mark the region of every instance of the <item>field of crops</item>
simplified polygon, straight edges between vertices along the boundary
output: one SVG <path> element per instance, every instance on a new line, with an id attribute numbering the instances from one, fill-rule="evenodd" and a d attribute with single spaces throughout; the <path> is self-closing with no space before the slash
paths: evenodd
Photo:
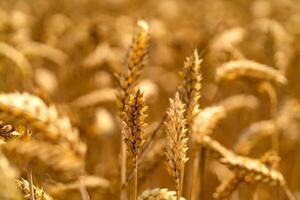
<path id="1" fill-rule="evenodd" d="M 0 200 L 202 200 L 298 200 L 300 196 L 300 0 L 0 0 Z"/>

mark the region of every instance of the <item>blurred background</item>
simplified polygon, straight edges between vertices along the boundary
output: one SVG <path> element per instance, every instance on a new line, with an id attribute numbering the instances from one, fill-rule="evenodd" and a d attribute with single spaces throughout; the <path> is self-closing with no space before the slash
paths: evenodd
<path id="1" fill-rule="evenodd" d="M 276 127 L 281 133 L 279 152 L 281 159 L 279 167 L 294 195 L 300 191 L 300 137 L 300 78 L 299 56 L 300 52 L 300 1 L 295 0 L 140 0 L 1 0 L 0 4 L 0 92 L 27 91 L 40 97 L 47 103 L 55 104 L 61 113 L 69 116 L 73 126 L 80 130 L 80 136 L 87 145 L 85 168 L 88 173 L 111 181 L 108 189 L 88 189 L 91 199 L 118 199 L 119 154 L 120 148 L 119 142 L 121 125 L 116 104 L 114 74 L 121 69 L 133 36 L 137 20 L 142 19 L 149 23 L 151 37 L 149 51 L 138 87 L 145 92 L 146 102 L 149 107 L 146 132 L 151 132 L 161 120 L 180 80 L 179 73 L 183 66 L 186 57 L 191 55 L 196 48 L 203 60 L 201 69 L 203 74 L 201 108 L 222 103 L 230 107 L 224 100 L 229 97 L 241 94 L 252 97 L 234 100 L 233 104 L 245 104 L 240 108 L 232 110 L 218 125 L 214 131 L 213 137 L 229 148 L 235 150 L 241 136 L 255 123 L 276 118 Z M 274 67 L 286 75 L 289 83 L 285 86 L 275 86 L 277 94 L 276 116 L 272 116 L 268 96 L 257 89 L 256 83 L 248 80 L 235 80 L 218 83 L 214 80 L 216 69 L 229 60 L 247 59 Z M 163 160 L 158 162 L 141 177 L 139 193 L 148 188 L 163 187 L 174 189 Z M 211 199 L 215 189 L 228 173 L 225 167 L 209 159 L 205 179 L 204 193 L 206 199 Z M 250 148 L 241 152 L 251 157 L 259 157 L 270 148 L 270 140 L 267 133 Z M 78 191 L 53 192 L 49 191 L 56 199 L 80 199 Z M 252 199 L 251 191 L 247 186 L 239 188 L 239 195 L 234 195 L 232 199 Z M 258 189 L 259 199 L 274 199 L 274 192 L 269 188 Z M 43 180 L 35 180 L 43 186 Z"/>

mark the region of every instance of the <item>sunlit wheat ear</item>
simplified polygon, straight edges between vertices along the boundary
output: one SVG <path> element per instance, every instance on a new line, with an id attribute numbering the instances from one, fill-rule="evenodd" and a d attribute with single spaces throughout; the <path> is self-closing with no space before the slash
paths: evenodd
<path id="1" fill-rule="evenodd" d="M 144 142 L 144 128 L 146 124 L 145 122 L 147 106 L 145 104 L 144 100 L 143 95 L 140 90 L 138 90 L 135 95 L 131 95 L 128 102 L 125 106 L 125 108 L 122 116 L 123 120 L 123 124 L 124 130 L 123 132 L 125 136 L 125 142 L 132 157 L 136 157 L 139 153 L 142 146 Z"/>
<path id="2" fill-rule="evenodd" d="M 137 160 L 142 146 L 144 142 L 144 128 L 146 124 L 145 121 L 146 114 L 145 113 L 147 108 L 144 101 L 143 95 L 139 89 L 134 96 L 132 94 L 129 98 L 128 102 L 126 103 L 122 117 L 123 121 L 123 127 L 124 141 L 126 144 L 131 156 L 133 165 L 134 167 L 134 181 L 135 186 L 134 190 L 134 194 L 135 200 L 137 197 L 137 180 L 138 176 L 137 172 L 138 168 Z"/>
<path id="3" fill-rule="evenodd" d="M 219 102 L 218 105 L 223 106 L 227 113 L 228 112 L 229 112 L 241 109 L 247 109 L 252 110 L 257 109 L 259 105 L 259 101 L 258 98 L 252 95 L 238 94 L 240 95 L 237 95 L 231 96 Z"/>
<path id="4" fill-rule="evenodd" d="M 33 187 L 34 191 L 34 199 L 37 200 L 53 200 L 53 198 L 47 194 L 44 190 L 35 186 Z M 30 199 L 30 192 L 29 185 L 28 181 L 22 178 L 23 179 L 18 180 L 17 182 L 19 187 L 23 193 L 24 197 L 24 199 Z"/>
<path id="5" fill-rule="evenodd" d="M 179 94 L 181 99 L 185 106 L 185 115 L 187 120 L 187 124 L 189 127 L 194 117 L 199 111 L 200 110 L 199 105 L 199 100 L 201 96 L 201 82 L 202 78 L 201 71 L 201 64 L 202 60 L 200 60 L 198 54 L 197 50 L 195 50 L 193 55 L 187 58 L 183 68 L 182 72 L 180 73 L 182 81 L 179 87 Z"/>
<path id="6" fill-rule="evenodd" d="M 154 188 L 156 189 L 146 190 L 138 197 L 138 200 L 177 200 L 176 193 L 175 191 L 171 191 L 165 188 Z M 182 198 L 181 196 L 180 200 L 184 200 L 183 196 Z"/>
<path id="7" fill-rule="evenodd" d="M 222 146 L 221 144 L 213 140 L 206 136 L 203 140 L 205 144 L 209 148 L 215 152 L 219 157 L 219 162 L 223 164 L 233 171 L 237 179 L 241 179 L 242 182 L 249 183 L 263 183 L 272 186 L 279 186 L 283 188 L 290 200 L 290 192 L 288 189 L 284 178 L 280 172 L 270 167 L 269 159 L 263 159 L 264 162 L 268 162 L 266 164 L 261 161 L 262 160 L 249 158 L 250 157 L 239 156 L 235 154 L 231 151 Z"/>
<path id="8" fill-rule="evenodd" d="M 287 84 L 287 80 L 285 76 L 282 75 L 282 73 L 275 69 L 266 65 L 258 63 L 253 61 L 247 60 L 236 60 L 238 61 L 234 61 L 228 62 L 222 65 L 217 69 L 216 78 L 217 81 L 227 80 L 231 80 L 240 78 L 244 78 L 257 80 L 264 81 L 270 81 L 274 83 L 282 84 L 283 85 Z"/>
<path id="9" fill-rule="evenodd" d="M 238 187 L 240 183 L 244 182 L 244 179 L 248 173 L 244 172 L 243 173 L 233 174 L 227 179 L 222 182 L 220 186 L 218 186 L 214 194 L 213 195 L 215 199 L 230 199 L 230 198 L 232 194 Z M 268 167 L 272 168 L 276 168 L 280 159 L 277 154 L 273 151 L 269 151 L 271 152 L 267 152 L 260 158 L 260 162 Z"/>
<path id="10" fill-rule="evenodd" d="M 9 158 L 11 162 L 21 168 L 27 169 L 29 166 L 38 175 L 49 175 L 57 180 L 65 181 L 74 180 L 84 173 L 84 165 L 82 159 L 78 158 L 72 151 L 61 146 L 45 142 L 33 140 L 26 140 L 22 141 L 18 140 L 13 140 L 7 142 L 2 148 L 3 153 Z"/>
<path id="11" fill-rule="evenodd" d="M 287 68 L 290 64 L 294 56 L 294 50 L 292 46 L 293 44 L 293 39 L 292 35 L 288 33 L 282 25 L 278 22 L 274 20 L 268 19 L 261 19 L 254 22 L 254 24 L 260 29 L 261 29 L 269 35 L 272 43 L 274 55 L 273 56 L 274 61 L 274 65 L 278 68 L 283 72 L 285 72 Z"/>
<path id="12" fill-rule="evenodd" d="M 204 137 L 211 134 L 216 126 L 217 126 L 219 121 L 226 117 L 226 113 L 224 108 L 221 106 L 212 106 L 204 109 L 196 116 L 192 127 L 192 130 L 195 143 L 196 146 L 201 145 L 203 138 Z"/>
<path id="13" fill-rule="evenodd" d="M 78 189 L 79 189 L 81 183 L 87 190 L 96 190 L 102 192 L 106 192 L 110 189 L 111 185 L 109 180 L 96 176 L 87 176 L 89 175 L 80 177 L 80 181 L 76 180 L 71 182 L 63 183 L 50 183 L 45 185 L 45 190 L 49 192 L 54 197 L 62 195 L 65 193 L 69 193 L 70 192 L 74 193 L 75 192 L 79 193 Z"/>
<path id="14" fill-rule="evenodd" d="M 21 200 L 23 199 L 20 191 L 19 190 L 15 180 L 19 175 L 15 168 L 12 167 L 9 163 L 9 162 L 4 155 L 0 152 L 0 198 L 2 200 Z"/>
<path id="15" fill-rule="evenodd" d="M 29 42 L 21 43 L 18 47 L 18 48 L 23 54 L 29 58 L 34 57 L 40 57 L 48 60 L 62 67 L 65 65 L 67 60 L 68 60 L 68 56 L 62 51 L 54 47 L 50 46 L 46 44 L 36 42 L 30 41 L 32 42 L 27 41 Z"/>
<path id="16" fill-rule="evenodd" d="M 0 120 L 13 125 L 21 125 L 28 128 L 32 130 L 34 134 L 33 136 L 53 143 L 62 145 L 75 151 L 79 156 L 84 156 L 85 152 L 85 146 L 80 140 L 79 136 L 78 131 L 71 126 L 70 120 L 66 117 L 61 117 L 55 107 L 46 105 L 41 99 L 33 95 L 26 93 L 9 93 L 5 94 L 0 94 Z"/>
<path id="17" fill-rule="evenodd" d="M 168 163 L 167 164 L 168 170 L 175 182 L 178 198 L 181 196 L 182 184 L 184 172 L 184 167 L 185 163 L 188 159 L 186 154 L 188 149 L 187 144 L 188 139 L 186 135 L 187 130 L 186 127 L 186 120 L 184 117 L 184 111 L 185 113 L 184 105 L 181 101 L 177 92 L 175 98 L 170 100 L 170 107 L 167 112 L 168 120 L 165 124 L 167 137 L 166 140 L 166 155 Z"/>
<path id="18" fill-rule="evenodd" d="M 147 54 L 149 42 L 149 29 L 148 25 L 145 21 L 139 20 L 137 26 L 137 30 L 128 53 L 125 65 L 125 69 L 124 69 L 119 73 L 117 78 L 119 90 L 118 95 L 118 105 L 120 112 L 122 112 L 127 101 L 128 101 L 129 95 L 133 93 L 135 87 L 138 79 L 140 77 L 141 71 L 144 65 L 144 59 Z"/>
<path id="19" fill-rule="evenodd" d="M 30 76 L 32 73 L 32 68 L 29 62 L 23 54 L 13 47 L 8 44 L 4 43 L 5 42 L 0 42 L 0 55 L 5 57 L 9 59 L 16 64 L 16 65 L 20 70 L 24 76 Z"/>
<path id="20" fill-rule="evenodd" d="M 252 149 L 258 142 L 267 137 L 270 137 L 276 130 L 276 126 L 273 120 L 264 120 L 266 121 L 261 121 L 251 124 L 249 127 L 242 131 L 236 143 L 234 148 L 237 153 L 245 155 L 248 155 Z"/>

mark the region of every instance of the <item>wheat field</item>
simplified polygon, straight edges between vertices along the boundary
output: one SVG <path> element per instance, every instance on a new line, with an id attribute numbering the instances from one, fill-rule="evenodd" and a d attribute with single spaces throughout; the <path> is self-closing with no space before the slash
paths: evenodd
<path id="1" fill-rule="evenodd" d="M 294 0 L 91 0 L 0 0 L 0 200 L 213 200 L 300 200 L 300 58 L 300 1 Z"/>

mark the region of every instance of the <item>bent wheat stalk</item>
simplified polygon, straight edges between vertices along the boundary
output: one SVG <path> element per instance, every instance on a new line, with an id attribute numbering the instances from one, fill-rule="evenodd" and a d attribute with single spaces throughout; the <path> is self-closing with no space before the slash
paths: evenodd
<path id="1" fill-rule="evenodd" d="M 265 81 L 272 81 L 273 83 L 277 83 L 283 85 L 287 84 L 287 80 L 285 76 L 279 71 L 269 66 L 252 61 L 248 60 L 236 60 L 238 61 L 233 61 L 225 63 L 217 69 L 216 78 L 217 81 L 227 80 L 231 80 L 239 78 L 247 78 L 260 80 Z"/>

